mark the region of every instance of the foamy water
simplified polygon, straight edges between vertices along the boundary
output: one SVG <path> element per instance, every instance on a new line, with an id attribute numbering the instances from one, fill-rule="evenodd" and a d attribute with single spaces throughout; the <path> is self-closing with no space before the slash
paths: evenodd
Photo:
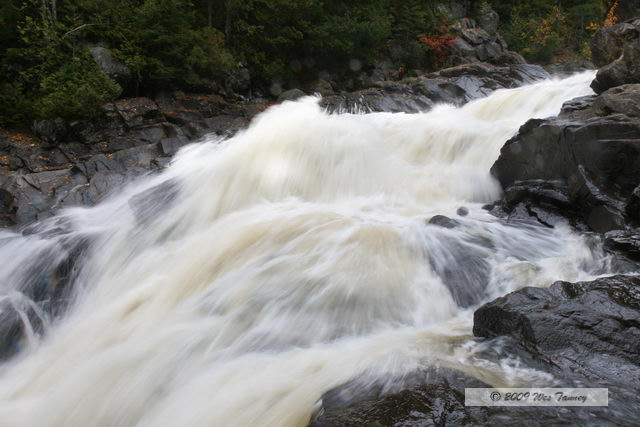
<path id="1" fill-rule="evenodd" d="M 256 118 L 248 129 L 226 141 L 212 140 L 184 148 L 164 173 L 137 181 L 96 207 L 68 209 L 27 237 L 5 231 L 0 236 L 0 296 L 25 312 L 36 309 L 46 326 L 44 335 L 28 332 L 21 354 L 0 366 L 0 426 L 305 426 L 322 393 L 355 378 L 403 374 L 424 366 L 453 367 L 492 384 L 510 385 L 549 380 L 542 374 L 478 360 L 471 338 L 472 310 L 481 303 L 524 286 L 547 286 L 556 280 L 585 280 L 607 267 L 604 256 L 567 227 L 506 226 L 480 207 L 500 196 L 500 186 L 488 173 L 502 146 L 528 118 L 556 115 L 564 101 L 590 93 L 591 71 L 563 80 L 552 80 L 513 90 L 501 90 L 461 108 L 440 106 L 424 114 L 326 114 L 313 97 L 274 106 Z M 56 265 L 80 246 L 85 254 L 71 280 L 74 292 L 65 315 L 55 323 L 20 291 L 34 280 L 34 266 Z M 427 223 L 435 215 L 446 215 L 460 223 L 451 229 Z M 455 212 L 464 205 L 470 212 L 464 217 Z"/>

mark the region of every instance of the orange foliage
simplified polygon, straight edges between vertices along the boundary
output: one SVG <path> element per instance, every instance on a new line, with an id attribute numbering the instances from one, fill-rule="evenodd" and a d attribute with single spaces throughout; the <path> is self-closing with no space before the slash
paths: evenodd
<path id="1" fill-rule="evenodd" d="M 431 36 L 423 35 L 419 36 L 419 41 L 425 45 L 426 49 L 434 53 L 437 60 L 439 66 L 443 66 L 446 60 L 448 48 L 455 45 L 454 35 L 447 33 L 442 34 L 432 35 Z"/>
<path id="2" fill-rule="evenodd" d="M 616 24 L 618 22 L 618 18 L 616 15 L 616 10 L 619 6 L 619 1 L 616 0 L 613 5 L 609 11 L 605 20 L 603 26 L 606 27 Z"/>
<path id="3" fill-rule="evenodd" d="M 592 22 L 587 25 L 586 29 L 590 30 L 595 31 L 603 27 L 611 26 L 617 24 L 619 19 L 616 15 L 616 11 L 619 6 L 619 2 L 620 1 L 616 0 L 612 6 L 609 10 L 605 19 L 602 25 Z"/>

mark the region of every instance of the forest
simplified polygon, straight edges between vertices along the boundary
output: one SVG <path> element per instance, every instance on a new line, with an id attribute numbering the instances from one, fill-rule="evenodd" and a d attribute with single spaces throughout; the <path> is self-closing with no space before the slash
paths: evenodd
<path id="1" fill-rule="evenodd" d="M 277 82 L 302 81 L 317 78 L 319 72 L 349 72 L 349 62 L 354 58 L 365 67 L 384 55 L 385 46 L 394 41 L 422 50 L 430 60 L 419 64 L 393 64 L 398 67 L 417 66 L 426 69 L 444 66 L 437 58 L 456 32 L 447 13 L 447 2 L 433 0 L 260 0 L 5 0 L 0 7 L 0 126 L 15 127 L 34 119 L 61 117 L 69 119 L 90 117 L 98 112 L 101 105 L 122 96 L 152 95 L 160 91 L 175 90 L 205 92 L 239 67 L 249 70 L 252 86 L 258 88 Z M 501 0 L 490 3 L 500 16 L 500 30 L 510 47 L 532 62 L 546 63 L 574 58 L 589 58 L 588 40 L 599 27 L 616 21 L 619 2 L 607 0 Z M 129 77 L 128 84 L 119 84 L 100 71 L 89 51 L 97 47 L 105 49 L 125 65 Z M 484 1 L 471 1 L 471 9 L 481 7 Z"/>

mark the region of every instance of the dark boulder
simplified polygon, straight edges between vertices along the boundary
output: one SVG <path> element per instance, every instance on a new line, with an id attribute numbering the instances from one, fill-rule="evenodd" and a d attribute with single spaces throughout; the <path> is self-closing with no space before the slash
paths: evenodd
<path id="1" fill-rule="evenodd" d="M 429 224 L 438 226 L 450 229 L 455 228 L 460 225 L 460 222 L 442 215 L 434 215 L 428 222 Z"/>
<path id="2" fill-rule="evenodd" d="M 622 56 L 599 70 L 591 86 L 596 93 L 601 93 L 611 88 L 629 83 L 640 83 L 640 37 L 624 45 Z"/>
<path id="3" fill-rule="evenodd" d="M 306 95 L 302 90 L 294 88 L 283 92 L 278 96 L 278 102 L 291 101 L 295 100 L 302 97 L 306 96 Z"/>
<path id="4" fill-rule="evenodd" d="M 640 261 L 640 230 L 637 229 L 626 231 L 619 230 L 611 231 L 605 234 L 604 247 L 609 250 L 620 253 L 629 258 L 636 261 Z"/>
<path id="5" fill-rule="evenodd" d="M 52 209 L 71 191 L 80 186 L 87 184 L 87 180 L 84 175 L 67 170 L 57 170 L 24 175 L 16 174 L 0 175 L 0 187 L 11 196 L 7 198 L 12 202 L 5 208 L 9 213 L 13 223 L 26 224 L 54 215 Z"/>
<path id="6" fill-rule="evenodd" d="M 229 74 L 225 80 L 225 89 L 228 95 L 235 94 L 246 94 L 250 91 L 251 85 L 251 76 L 248 68 L 244 67 L 240 67 L 235 70 Z"/>
<path id="7" fill-rule="evenodd" d="M 528 206 L 545 210 L 565 218 L 574 225 L 583 222 L 592 230 L 600 232 L 626 228 L 633 219 L 628 206 L 633 206 L 633 193 L 640 183 L 637 167 L 640 161 L 640 119 L 636 116 L 640 93 L 637 85 L 627 85 L 606 92 L 598 97 L 586 97 L 566 103 L 559 117 L 541 120 L 531 120 L 522 126 L 518 134 L 504 145 L 498 159 L 491 170 L 503 186 L 506 196 L 500 205 L 508 214 L 523 202 Z"/>
<path id="8" fill-rule="evenodd" d="M 3 243 L 9 247 L 14 243 L 23 248 L 28 241 L 36 242 L 29 257 L 24 257 L 23 261 L 11 274 L 12 281 L 10 290 L 5 289 L 0 295 L 0 360 L 9 358 L 20 351 L 29 340 L 33 340 L 44 333 L 47 326 L 67 308 L 71 300 L 71 288 L 83 264 L 90 242 L 88 235 L 82 236 L 74 233 L 69 221 L 64 218 L 52 218 L 24 228 L 21 233 L 8 233 L 3 235 Z"/>
<path id="9" fill-rule="evenodd" d="M 432 368 L 410 374 L 399 380 L 378 381 L 372 384 L 362 381 L 354 381 L 329 391 L 322 396 L 318 410 L 313 414 L 309 423 L 310 427 L 344 426 L 349 427 L 372 426 L 393 426 L 414 427 L 437 426 L 534 425 L 611 425 L 611 420 L 628 421 L 634 419 L 632 410 L 620 415 L 606 409 L 596 408 L 564 407 L 486 407 L 465 405 L 465 388 L 487 388 L 492 386 L 456 370 L 440 368 L 436 369 Z M 505 348 L 503 343 L 498 347 Z"/>
<path id="10" fill-rule="evenodd" d="M 130 69 L 107 48 L 103 46 L 95 45 L 87 47 L 90 53 L 98 67 L 102 72 L 122 86 L 125 90 L 129 90 L 133 85 L 133 75 Z"/>
<path id="11" fill-rule="evenodd" d="M 620 392 L 615 399 L 618 403 L 629 398 L 628 392 L 636 389 L 640 374 L 640 278 L 633 276 L 613 276 L 589 282 L 557 282 L 548 289 L 527 288 L 514 292 L 484 305 L 475 312 L 473 332 L 476 337 L 491 338 L 507 336 L 518 342 L 538 358 L 552 362 L 563 375 L 578 379 L 586 384 L 597 384 L 601 387 L 611 387 Z"/>
<path id="12" fill-rule="evenodd" d="M 118 113 L 122 118 L 128 127 L 131 128 L 145 124 L 154 123 L 160 117 L 158 105 L 152 100 L 148 98 L 141 97 L 137 98 L 127 98 L 116 101 L 114 105 Z"/>
<path id="13" fill-rule="evenodd" d="M 603 116 L 618 113 L 626 115 L 627 117 L 640 118 L 640 84 L 626 84 L 608 90 L 594 100 L 593 108 L 599 116 Z"/>
<path id="14" fill-rule="evenodd" d="M 640 37 L 640 20 L 637 19 L 610 26 L 600 28 L 595 34 L 590 43 L 593 63 L 599 67 L 606 65 L 618 59 L 622 53 L 625 44 L 634 39 Z"/>
<path id="15" fill-rule="evenodd" d="M 464 387 L 488 387 L 487 385 L 456 371 L 443 369 L 437 370 L 433 369 L 412 374 L 408 380 L 401 381 L 390 387 L 381 382 L 367 385 L 362 385 L 357 382 L 349 383 L 332 390 L 323 395 L 320 408 L 312 417 L 309 426 L 314 427 L 342 426 L 347 427 L 374 426 L 396 426 L 463 425 L 476 424 L 486 420 L 486 408 L 464 407 Z"/>
<path id="16" fill-rule="evenodd" d="M 496 35 L 499 23 L 499 16 L 497 12 L 491 8 L 489 4 L 483 1 L 478 8 L 476 16 L 476 20 L 480 28 L 481 28 L 489 34 L 492 35 Z"/>
<path id="17" fill-rule="evenodd" d="M 37 312 L 35 308 L 26 301 L 26 299 L 18 294 L 12 298 L 5 296 L 0 297 L 0 362 L 8 359 L 21 351 L 28 343 L 28 334 L 42 330 L 43 323 L 42 314 Z"/>
<path id="18" fill-rule="evenodd" d="M 43 141 L 49 144 L 54 145 L 63 139 L 67 131 L 66 122 L 61 117 L 49 120 L 37 120 L 33 122 L 32 127 L 35 134 Z"/>

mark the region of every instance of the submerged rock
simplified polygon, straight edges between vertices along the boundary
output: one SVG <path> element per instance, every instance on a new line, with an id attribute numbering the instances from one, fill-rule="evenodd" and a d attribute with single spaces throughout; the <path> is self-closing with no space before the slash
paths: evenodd
<path id="1" fill-rule="evenodd" d="M 435 215 L 427 222 L 430 224 L 439 226 L 450 229 L 459 226 L 460 224 L 459 222 L 443 215 Z"/>

